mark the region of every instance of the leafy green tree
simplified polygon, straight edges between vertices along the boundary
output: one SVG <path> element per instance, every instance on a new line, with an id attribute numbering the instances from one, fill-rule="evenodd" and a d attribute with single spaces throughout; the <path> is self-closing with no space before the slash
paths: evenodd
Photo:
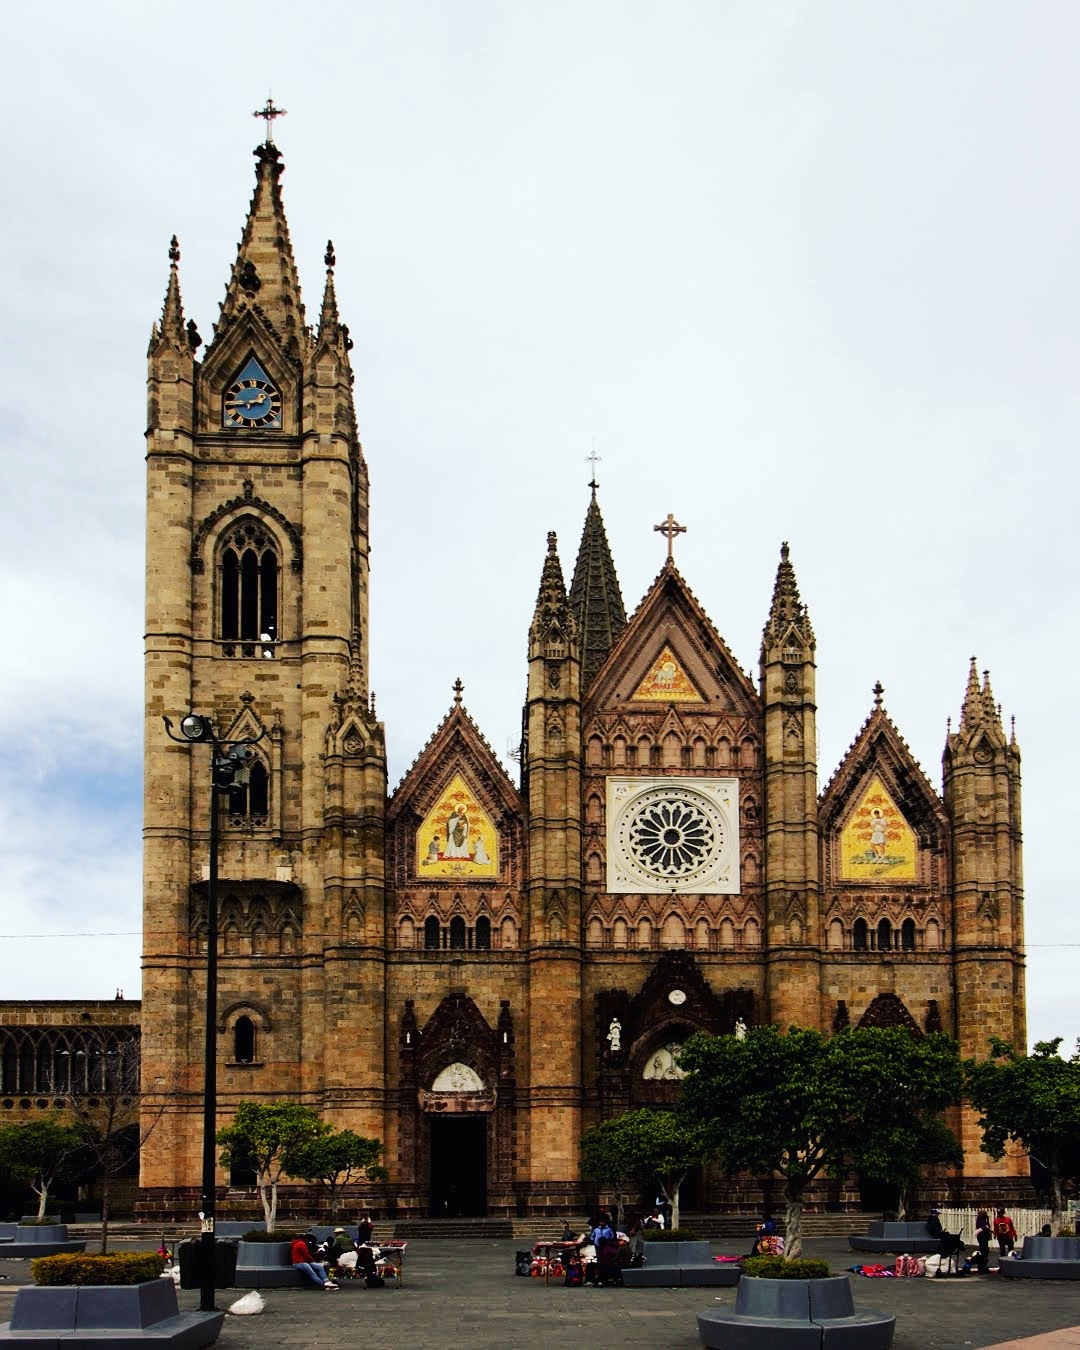
<path id="1" fill-rule="evenodd" d="M 956 1045 L 942 1033 L 921 1038 L 901 1028 L 861 1028 L 826 1037 L 816 1030 L 767 1026 L 754 1029 L 745 1038 L 694 1036 L 683 1049 L 679 1062 L 687 1074 L 683 1081 L 681 1110 L 704 1126 L 707 1139 L 728 1171 L 778 1172 L 784 1183 L 787 1255 L 793 1258 L 801 1254 L 801 1215 L 806 1188 L 820 1175 L 842 1173 L 855 1167 L 893 1177 L 915 1169 L 925 1136 L 916 1124 L 958 1099 L 960 1080 Z"/>
<path id="2" fill-rule="evenodd" d="M 386 1179 L 389 1173 L 378 1163 L 384 1147 L 379 1140 L 358 1135 L 350 1130 L 341 1130 L 317 1136 L 288 1151 L 284 1161 L 286 1174 L 320 1184 L 329 1192 L 331 1217 L 336 1218 L 340 1191 L 351 1182 L 360 1180 L 377 1181 Z"/>
<path id="3" fill-rule="evenodd" d="M 704 1161 L 709 1151 L 703 1128 L 669 1110 L 643 1108 L 608 1119 L 587 1130 L 581 1141 L 581 1164 L 584 1175 L 613 1188 L 617 1193 L 629 1182 L 658 1186 L 671 1208 L 672 1228 L 678 1228 L 680 1218 L 680 1188 L 689 1170 Z"/>
<path id="4" fill-rule="evenodd" d="M 59 1114 L 55 1114 L 10 1125 L 0 1129 L 0 1164 L 14 1180 L 29 1186 L 38 1198 L 38 1220 L 45 1219 L 48 1195 L 55 1183 L 74 1171 L 77 1155 L 84 1142 L 83 1134 L 78 1128 L 63 1121 Z"/>
<path id="5" fill-rule="evenodd" d="M 223 1166 L 230 1167 L 234 1160 L 244 1160 L 254 1168 L 268 1232 L 274 1232 L 278 1202 L 278 1185 L 282 1176 L 288 1172 L 286 1161 L 290 1154 L 298 1153 L 304 1145 L 330 1133 L 331 1129 L 312 1108 L 290 1102 L 258 1103 L 244 1100 L 238 1104 L 232 1125 L 219 1131 L 215 1139 L 222 1148 L 220 1159 Z"/>
<path id="6" fill-rule="evenodd" d="M 1080 1042 L 1071 1059 L 1063 1059 L 1058 1052 L 1062 1038 L 1037 1043 L 1030 1055 L 1019 1055 L 1010 1043 L 992 1037 L 990 1059 L 965 1062 L 966 1095 L 980 1115 L 979 1124 L 983 1134 L 982 1149 L 995 1161 L 1004 1155 L 1008 1141 L 1015 1142 L 1046 1169 L 1050 1179 L 1052 1228 L 1055 1235 L 1062 1226 L 1064 1181 L 1080 1179 Z"/>

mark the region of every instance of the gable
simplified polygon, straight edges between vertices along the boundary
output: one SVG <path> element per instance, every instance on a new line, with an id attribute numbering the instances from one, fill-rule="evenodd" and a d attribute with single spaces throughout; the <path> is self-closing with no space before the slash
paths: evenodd
<path id="1" fill-rule="evenodd" d="M 916 880 L 917 837 L 879 777 L 876 773 L 864 789 L 840 834 L 840 880 L 863 881 L 869 879 Z"/>

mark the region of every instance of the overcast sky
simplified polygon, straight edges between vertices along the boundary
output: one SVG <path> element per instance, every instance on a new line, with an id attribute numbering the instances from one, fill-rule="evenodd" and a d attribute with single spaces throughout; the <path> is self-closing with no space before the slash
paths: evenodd
<path id="1" fill-rule="evenodd" d="M 0 998 L 106 997 L 139 994 L 145 348 L 165 292 L 169 235 L 179 234 L 185 311 L 209 337 L 246 213 L 266 93 L 289 112 L 275 127 L 287 168 L 282 185 L 310 320 L 317 318 L 326 238 L 336 242 L 339 307 L 354 336 L 359 421 L 372 481 L 372 675 L 396 784 L 448 708 L 459 675 L 466 705 L 497 752 L 518 740 L 528 629 L 549 528 L 557 530 L 568 580 L 588 500 L 586 455 L 596 446 L 601 503 L 628 610 L 635 608 L 664 559 L 653 525 L 671 511 L 688 527 L 675 554 L 681 571 L 742 665 L 754 675 L 781 540 L 787 539 L 817 635 L 821 786 L 829 779 L 884 683 L 886 707 L 936 788 L 948 716 L 957 719 L 972 653 L 1016 725 L 1023 756 L 1030 1038 L 1080 1036 L 1080 921 L 1065 855 L 1080 748 L 1075 696 L 1080 652 L 1073 572 L 1078 431 L 1078 6 L 1064 2 L 638 3 L 424 3 L 60 3 L 12 8 L 5 21 L 0 210 L 0 425 L 4 471 L 0 563 Z"/>

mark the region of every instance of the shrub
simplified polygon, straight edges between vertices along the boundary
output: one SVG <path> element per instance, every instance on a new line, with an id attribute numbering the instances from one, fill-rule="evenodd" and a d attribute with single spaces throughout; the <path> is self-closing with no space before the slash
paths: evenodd
<path id="1" fill-rule="evenodd" d="M 291 1242 L 297 1238 L 304 1236 L 303 1231 L 279 1230 L 269 1233 L 262 1229 L 254 1229 L 243 1234 L 240 1240 L 246 1243 L 272 1243 Z"/>
<path id="2" fill-rule="evenodd" d="M 699 1241 L 703 1239 L 697 1233 L 685 1228 L 677 1229 L 643 1229 L 641 1235 L 646 1242 Z"/>
<path id="3" fill-rule="evenodd" d="M 827 1261 L 808 1259 L 795 1259 L 789 1260 L 781 1256 L 760 1256 L 746 1259 L 743 1263 L 744 1275 L 764 1279 L 817 1279 L 828 1278 L 831 1273 Z"/>
<path id="4" fill-rule="evenodd" d="M 118 1253 L 103 1255 L 79 1253 L 68 1253 L 36 1258 L 31 1263 L 31 1274 L 36 1284 L 44 1286 L 85 1286 L 132 1285 L 158 1278 L 163 1273 L 164 1259 L 155 1253 Z"/>

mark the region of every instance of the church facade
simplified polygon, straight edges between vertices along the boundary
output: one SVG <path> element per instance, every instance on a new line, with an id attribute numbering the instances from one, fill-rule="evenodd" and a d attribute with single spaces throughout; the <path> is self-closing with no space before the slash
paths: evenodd
<path id="1" fill-rule="evenodd" d="M 677 1050 L 689 1035 L 773 1022 L 822 1028 L 892 1024 L 953 1032 L 965 1055 L 984 1054 L 990 1030 L 1025 1045 L 1019 750 L 973 661 L 957 726 L 947 738 L 941 791 L 927 780 L 883 707 L 880 689 L 845 758 L 820 793 L 816 757 L 815 637 L 786 544 L 782 546 L 754 684 L 744 673 L 670 557 L 631 617 L 626 614 L 594 489 L 568 587 L 553 534 L 538 561 L 539 587 L 530 630 L 519 786 L 508 775 L 466 710 L 461 691 L 398 787 L 388 791 L 385 738 L 369 688 L 368 472 L 357 432 L 348 329 L 339 318 L 330 245 L 318 322 L 307 322 L 281 196 L 282 157 L 269 140 L 256 150 L 256 186 L 218 321 L 206 349 L 183 313 L 175 240 L 165 302 L 148 351 L 143 1082 L 167 1088 L 166 1112 L 143 1149 L 140 1185 L 147 1210 L 192 1212 L 200 1181 L 210 790 L 206 748 L 170 741 L 161 719 L 207 714 L 222 738 L 253 740 L 243 774 L 221 795 L 217 1033 L 220 1124 L 242 1099 L 303 1101 L 334 1124 L 383 1139 L 390 1180 L 367 1196 L 401 1214 L 507 1214 L 582 1208 L 577 1142 L 587 1125 L 629 1107 L 671 1104 L 678 1091 Z M 965 1115 L 966 1177 L 1001 1181 Z M 726 1179 L 707 1176 L 696 1199 L 705 1207 L 727 1203 Z"/>

